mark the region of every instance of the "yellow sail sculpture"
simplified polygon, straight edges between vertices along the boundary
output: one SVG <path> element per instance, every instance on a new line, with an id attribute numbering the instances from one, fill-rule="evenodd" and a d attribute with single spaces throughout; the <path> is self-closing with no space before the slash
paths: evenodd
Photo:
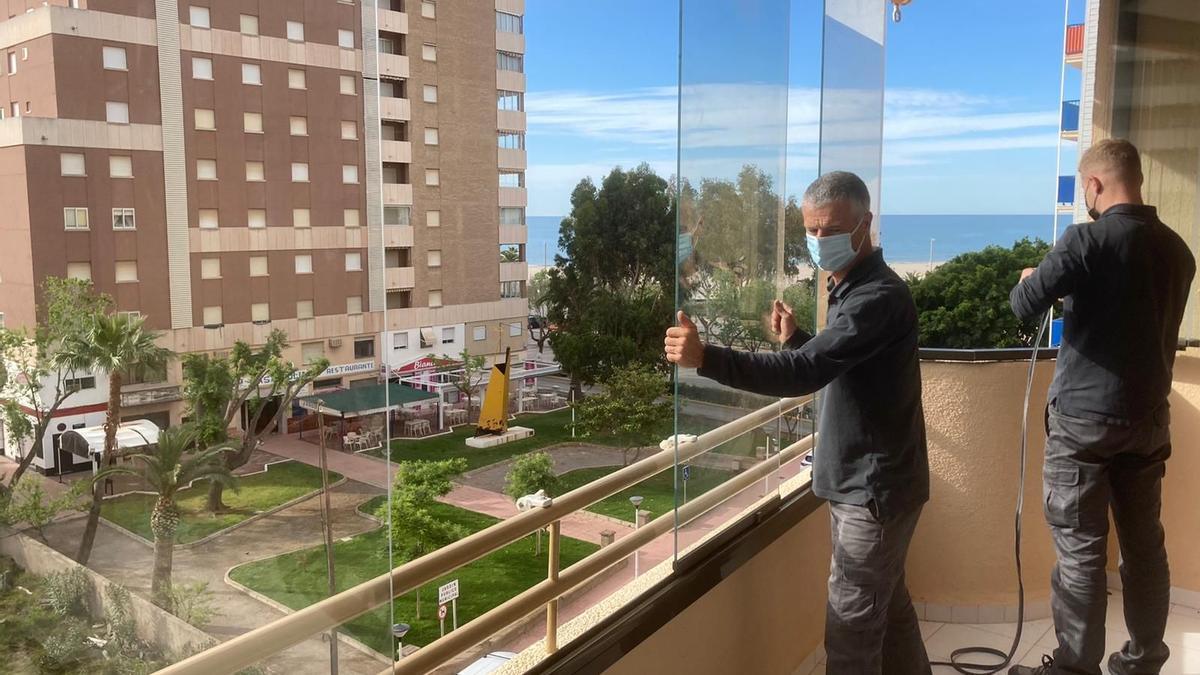
<path id="1" fill-rule="evenodd" d="M 502 435 L 508 431 L 509 374 L 510 362 L 510 349 L 506 348 L 504 362 L 495 364 L 492 368 L 486 393 L 482 404 L 475 436 L 492 435 Z"/>

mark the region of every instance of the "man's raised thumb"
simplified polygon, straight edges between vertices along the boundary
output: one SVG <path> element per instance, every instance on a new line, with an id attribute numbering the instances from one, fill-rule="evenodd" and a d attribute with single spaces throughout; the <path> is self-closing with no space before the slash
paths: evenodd
<path id="1" fill-rule="evenodd" d="M 683 327 L 688 328 L 694 329 L 695 325 L 691 319 L 681 310 L 677 312 L 677 317 L 679 325 Z"/>

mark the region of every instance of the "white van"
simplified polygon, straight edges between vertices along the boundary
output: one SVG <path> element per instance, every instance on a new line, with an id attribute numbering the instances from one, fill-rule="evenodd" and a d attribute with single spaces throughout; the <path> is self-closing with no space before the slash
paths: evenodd
<path id="1" fill-rule="evenodd" d="M 508 661 L 515 657 L 516 653 L 500 651 L 502 652 L 492 652 L 480 659 L 476 661 L 463 670 L 459 671 L 458 675 L 486 675 L 492 673 L 497 670 Z"/>

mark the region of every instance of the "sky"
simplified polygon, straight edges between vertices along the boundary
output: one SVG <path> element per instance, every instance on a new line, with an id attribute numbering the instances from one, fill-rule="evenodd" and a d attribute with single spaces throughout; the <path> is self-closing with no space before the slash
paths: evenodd
<path id="1" fill-rule="evenodd" d="M 863 85 L 832 111 L 823 129 L 827 140 L 879 104 L 876 83 L 880 66 L 884 68 L 882 214 L 1049 214 L 1054 204 L 1063 19 L 1063 4 L 1053 1 L 1003 3 L 992 0 L 912 0 L 898 25 L 888 21 L 883 64 L 834 30 L 825 32 L 820 0 L 684 0 L 682 60 L 680 52 L 680 12 L 678 0 L 527 0 L 525 19 L 530 216 L 560 216 L 569 212 L 569 193 L 582 177 L 598 180 L 615 166 L 630 168 L 645 161 L 663 177 L 679 175 L 679 127 L 683 123 L 683 175 L 690 179 L 730 174 L 747 161 L 761 165 L 791 194 L 799 194 L 818 171 L 823 34 L 830 40 L 826 80 Z M 1075 159 L 1069 145 L 1062 155 L 1063 173 L 1070 173 Z M 1067 92 L 1079 91 L 1078 72 L 1068 68 Z M 681 59 L 684 97 L 681 111 L 679 101 Z"/>

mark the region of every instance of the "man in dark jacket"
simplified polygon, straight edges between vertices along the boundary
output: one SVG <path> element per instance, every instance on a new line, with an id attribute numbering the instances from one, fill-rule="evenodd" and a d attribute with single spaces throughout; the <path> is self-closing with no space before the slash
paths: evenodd
<path id="1" fill-rule="evenodd" d="M 1081 158 L 1079 171 L 1090 216 L 1095 222 L 1069 227 L 1037 269 L 1026 269 L 1010 297 L 1013 310 L 1024 321 L 1039 318 L 1059 299 L 1064 298 L 1063 337 L 1049 398 L 1048 429 L 1044 475 L 1045 513 L 1059 561 L 1052 574 L 1052 609 L 1059 648 L 1038 667 L 1013 666 L 1012 675 L 1099 674 L 1105 642 L 1107 539 L 1111 506 L 1120 546 L 1125 620 L 1131 639 L 1108 659 L 1108 671 L 1114 675 L 1157 674 L 1170 653 L 1163 640 L 1169 605 L 1170 580 L 1160 512 L 1162 479 L 1171 450 L 1168 399 L 1179 330 L 1195 269 L 1194 258 L 1181 238 L 1157 219 L 1155 207 L 1142 204 L 1142 173 L 1137 149 L 1126 140 L 1104 140 L 1089 149 Z"/>
<path id="2" fill-rule="evenodd" d="M 666 358 L 682 367 L 697 368 L 699 374 L 735 388 L 773 396 L 800 396 L 826 387 L 820 418 L 818 446 L 815 453 L 813 492 L 829 501 L 833 549 L 825 634 L 828 672 L 843 675 L 925 675 L 931 671 L 903 573 L 908 547 L 930 489 L 919 369 L 917 313 L 907 284 L 890 269 L 871 241 L 870 193 L 861 179 L 850 172 L 834 172 L 819 177 L 805 192 L 802 208 L 814 263 L 831 273 L 827 326 L 814 336 L 798 329 L 790 308 L 777 300 L 772 315 L 773 328 L 786 349 L 778 353 L 745 353 L 702 343 L 695 325 L 680 311 L 678 327 L 669 328 L 665 342 Z"/>

